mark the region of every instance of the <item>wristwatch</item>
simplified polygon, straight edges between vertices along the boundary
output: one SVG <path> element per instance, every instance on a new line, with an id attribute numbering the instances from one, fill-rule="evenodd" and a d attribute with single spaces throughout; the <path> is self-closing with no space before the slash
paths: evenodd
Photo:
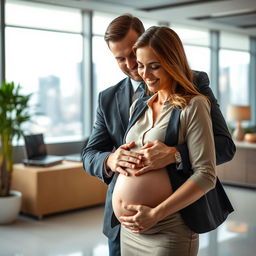
<path id="1" fill-rule="evenodd" d="M 176 151 L 174 155 L 176 163 L 178 163 L 178 164 L 182 162 L 182 160 L 181 155 L 179 151 Z"/>

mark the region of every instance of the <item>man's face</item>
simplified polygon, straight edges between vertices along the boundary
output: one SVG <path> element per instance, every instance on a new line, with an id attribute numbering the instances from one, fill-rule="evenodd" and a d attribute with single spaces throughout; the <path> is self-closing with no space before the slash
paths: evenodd
<path id="1" fill-rule="evenodd" d="M 142 81 L 142 78 L 139 76 L 137 67 L 138 67 L 135 54 L 133 53 L 132 48 L 138 37 L 137 33 L 133 30 L 129 30 L 129 31 L 125 37 L 121 41 L 115 42 L 109 42 L 109 47 L 115 58 L 121 70 L 128 76 L 134 80 L 138 81 Z"/>

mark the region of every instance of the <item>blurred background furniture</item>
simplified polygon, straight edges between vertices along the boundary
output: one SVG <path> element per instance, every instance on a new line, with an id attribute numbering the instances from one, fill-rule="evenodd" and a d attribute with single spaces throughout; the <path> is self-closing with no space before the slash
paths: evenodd
<path id="1" fill-rule="evenodd" d="M 232 136 L 234 140 L 238 141 L 242 141 L 244 138 L 244 132 L 242 128 L 242 121 L 245 120 L 250 120 L 251 118 L 251 111 L 250 106 L 233 105 L 229 105 L 228 107 L 227 116 L 228 121 L 236 121 L 236 126 L 234 131 L 233 132 Z"/>
<path id="2" fill-rule="evenodd" d="M 243 186 L 256 187 L 256 143 L 240 142 L 235 142 L 237 150 L 235 156 L 231 161 L 221 165 L 217 166 L 217 172 L 218 176 L 222 182 L 229 184 L 239 185 Z"/>
<path id="3" fill-rule="evenodd" d="M 28 214 L 41 218 L 45 215 L 64 211 L 102 204 L 105 202 L 106 190 L 107 188 L 105 184 L 95 177 L 90 176 L 83 170 L 82 163 L 67 161 L 63 161 L 62 163 L 51 167 L 39 167 L 25 166 L 22 164 L 16 164 L 14 165 L 12 189 L 22 192 L 22 212 Z"/>

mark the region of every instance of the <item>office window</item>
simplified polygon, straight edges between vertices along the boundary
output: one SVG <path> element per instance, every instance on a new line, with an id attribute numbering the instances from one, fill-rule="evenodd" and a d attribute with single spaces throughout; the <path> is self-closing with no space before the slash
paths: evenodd
<path id="1" fill-rule="evenodd" d="M 178 34 L 183 44 L 206 46 L 210 46 L 210 35 L 209 30 L 201 28 L 190 27 L 178 24 L 173 23 L 172 25 L 171 23 L 171 28 Z"/>
<path id="2" fill-rule="evenodd" d="M 109 13 L 93 12 L 93 20 L 92 24 L 93 24 L 92 30 L 93 34 L 92 41 L 92 46 L 93 76 L 93 99 L 94 103 L 93 110 L 95 114 L 98 103 L 97 101 L 99 92 L 115 84 L 125 77 L 119 68 L 117 63 L 109 49 L 104 39 L 104 34 L 109 24 L 114 18 L 119 15 L 107 14 Z"/>
<path id="3" fill-rule="evenodd" d="M 181 40 L 183 44 L 189 64 L 191 69 L 199 71 L 203 71 L 210 75 L 210 39 L 210 34 L 208 30 L 206 29 L 201 29 L 193 27 L 176 24 L 175 23 L 171 25 L 171 28 L 177 33 Z"/>
<path id="4" fill-rule="evenodd" d="M 227 108 L 228 104 L 232 104 L 245 105 L 249 104 L 249 65 L 250 61 L 249 46 L 249 37 L 245 35 L 236 34 L 224 32 L 220 32 L 220 41 L 219 62 L 219 100 L 222 111 L 225 117 L 226 116 Z"/>
<path id="5" fill-rule="evenodd" d="M 219 100 L 222 112 L 226 117 L 227 108 L 228 104 L 249 105 L 249 81 L 248 83 L 249 75 L 249 67 L 250 57 L 249 52 L 237 51 L 221 49 L 219 53 L 219 59 L 220 63 L 219 68 L 219 96 L 220 94 Z"/>
<path id="6" fill-rule="evenodd" d="M 210 48 L 206 47 L 196 46 L 184 45 L 184 47 L 189 64 L 191 69 L 199 71 L 203 71 L 210 75 Z"/>
<path id="7" fill-rule="evenodd" d="M 223 32 L 220 32 L 220 46 L 221 48 L 230 49 L 236 50 L 249 51 L 250 45 L 249 37 L 245 35 L 229 33 L 225 32 L 221 31 Z"/>
<path id="8" fill-rule="evenodd" d="M 82 32 L 82 18 L 80 12 L 80 10 L 72 8 L 57 7 L 52 5 L 47 5 L 30 2 L 26 1 L 16 0 L 6 0 L 6 24 L 15 26 L 24 27 L 42 28 L 45 29 L 62 31 L 77 32 Z"/>
<path id="9" fill-rule="evenodd" d="M 37 113 L 33 118 L 33 122 L 29 126 L 28 131 L 33 133 L 40 132 L 44 133 L 48 141 L 69 141 L 79 140 L 83 137 L 81 111 L 81 67 L 83 50 L 82 49 L 83 41 L 80 33 L 81 25 L 75 26 L 81 18 L 80 12 L 76 12 L 72 9 L 62 8 L 59 9 L 52 6 L 38 5 L 27 3 L 20 1 L 8 1 L 6 7 L 7 18 L 6 37 L 6 81 L 14 81 L 22 86 L 25 93 L 33 93 L 31 101 L 33 112 Z M 64 33 L 65 25 L 64 19 L 69 20 L 74 17 L 75 22 L 69 22 L 74 25 L 66 26 L 66 30 Z M 59 23 L 52 19 L 54 15 L 56 20 L 60 18 Z M 22 27 L 17 25 L 22 23 Z M 37 13 L 31 12 L 31 9 Z"/>
<path id="10" fill-rule="evenodd" d="M 94 85 L 93 89 L 98 93 L 103 90 L 110 86 L 114 85 L 122 79 L 126 77 L 120 70 L 116 61 L 108 47 L 103 37 L 104 36 L 93 36 L 93 77 Z"/>

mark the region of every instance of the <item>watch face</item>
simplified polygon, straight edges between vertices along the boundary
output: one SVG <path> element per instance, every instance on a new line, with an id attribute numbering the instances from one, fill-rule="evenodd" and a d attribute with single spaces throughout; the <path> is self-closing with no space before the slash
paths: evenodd
<path id="1" fill-rule="evenodd" d="M 181 161 L 181 156 L 179 152 L 177 152 L 176 151 L 175 156 L 176 163 L 181 163 L 182 159 Z"/>

